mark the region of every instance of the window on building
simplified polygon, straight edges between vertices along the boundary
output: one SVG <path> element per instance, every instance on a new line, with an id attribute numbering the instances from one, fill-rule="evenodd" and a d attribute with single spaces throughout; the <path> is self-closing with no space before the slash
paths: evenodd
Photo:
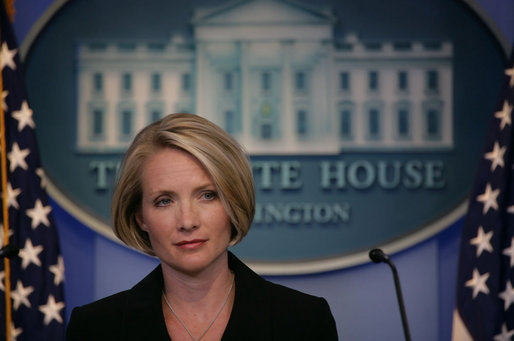
<path id="1" fill-rule="evenodd" d="M 439 75 L 437 71 L 435 70 L 429 70 L 427 73 L 427 90 L 432 91 L 438 91 L 439 89 Z"/>
<path id="2" fill-rule="evenodd" d="M 98 137 L 103 136 L 104 132 L 104 111 L 101 109 L 94 109 L 92 112 L 92 137 Z"/>
<path id="3" fill-rule="evenodd" d="M 307 111 L 302 109 L 301 109 L 297 111 L 296 120 L 297 130 L 297 134 L 300 136 L 305 136 L 307 133 L 308 126 L 308 122 Z"/>
<path id="4" fill-rule="evenodd" d="M 410 42 L 394 42 L 393 45 L 393 49 L 397 51 L 410 51 L 412 48 L 412 43 Z"/>
<path id="5" fill-rule="evenodd" d="M 268 140 L 272 138 L 272 127 L 270 123 L 263 123 L 261 126 L 261 138 L 265 140 Z"/>
<path id="6" fill-rule="evenodd" d="M 340 84 L 340 89 L 343 91 L 349 91 L 350 89 L 350 76 L 349 72 L 343 71 L 345 72 L 341 72 L 339 76 Z"/>
<path id="7" fill-rule="evenodd" d="M 223 78 L 223 86 L 224 90 L 228 92 L 232 91 L 234 87 L 233 81 L 233 74 L 230 72 L 225 72 Z"/>
<path id="8" fill-rule="evenodd" d="M 295 90 L 299 92 L 303 92 L 307 90 L 306 83 L 306 76 L 305 72 L 301 71 L 299 71 L 295 73 L 295 82 L 294 87 L 295 85 Z"/>
<path id="9" fill-rule="evenodd" d="M 408 75 L 406 71 L 399 71 L 398 74 L 398 90 L 402 91 L 403 92 L 408 90 Z"/>
<path id="10" fill-rule="evenodd" d="M 95 73 L 93 76 L 93 89 L 95 92 L 99 92 L 103 91 L 103 75 L 100 73 Z"/>
<path id="11" fill-rule="evenodd" d="M 166 45 L 163 43 L 151 42 L 147 44 L 147 46 L 148 50 L 152 52 L 162 52 L 166 49 Z"/>
<path id="12" fill-rule="evenodd" d="M 162 118 L 162 111 L 155 109 L 151 111 L 151 121 L 154 122 L 155 122 Z"/>
<path id="13" fill-rule="evenodd" d="M 121 113 L 121 126 L 120 124 L 121 131 L 121 135 L 124 136 L 130 136 L 132 132 L 133 128 L 133 114 L 132 110 L 128 109 L 124 109 Z"/>
<path id="14" fill-rule="evenodd" d="M 271 73 L 267 71 L 261 73 L 261 87 L 262 91 L 267 92 L 271 90 Z"/>
<path id="15" fill-rule="evenodd" d="M 373 91 L 377 91 L 379 87 L 379 76 L 378 72 L 374 71 L 370 71 L 368 75 L 368 86 L 369 90 Z"/>
<path id="16" fill-rule="evenodd" d="M 190 73 L 183 73 L 181 77 L 181 88 L 183 92 L 190 92 L 191 90 L 191 77 Z"/>
<path id="17" fill-rule="evenodd" d="M 107 46 L 105 43 L 92 43 L 88 44 L 89 51 L 96 51 L 94 52 L 105 51 L 107 47 Z"/>
<path id="18" fill-rule="evenodd" d="M 157 73 L 155 73 L 151 75 L 151 86 L 152 92 L 157 93 L 161 91 L 162 87 L 162 79 L 161 74 Z"/>
<path id="19" fill-rule="evenodd" d="M 431 139 L 435 139 L 440 137 L 441 133 L 441 116 L 439 110 L 435 109 L 428 109 L 426 113 L 426 133 L 428 138 Z"/>
<path id="20" fill-rule="evenodd" d="M 398 135 L 400 138 L 404 138 L 409 136 L 410 132 L 410 117 L 409 110 L 406 108 L 400 108 L 398 111 L 397 123 L 397 127 Z"/>
<path id="21" fill-rule="evenodd" d="M 227 110 L 224 115 L 225 117 L 225 121 L 224 125 L 226 132 L 230 133 L 231 134 L 235 132 L 235 116 L 233 111 L 231 110 Z"/>
<path id="22" fill-rule="evenodd" d="M 133 43 L 122 43 L 118 44 L 118 49 L 123 52 L 132 52 L 136 49 L 136 45 Z"/>
<path id="23" fill-rule="evenodd" d="M 132 90 L 132 75 L 129 73 L 124 73 L 122 76 L 122 88 L 123 92 L 128 93 L 130 93 Z"/>
<path id="24" fill-rule="evenodd" d="M 369 42 L 364 44 L 365 49 L 369 51 L 377 51 L 381 50 L 382 46 L 382 44 L 378 42 Z"/>
<path id="25" fill-rule="evenodd" d="M 340 134 L 342 138 L 347 138 L 351 137 L 352 133 L 352 111 L 348 108 L 343 108 L 340 112 Z"/>
<path id="26" fill-rule="evenodd" d="M 368 112 L 368 133 L 370 138 L 374 138 L 379 137 L 380 133 L 380 114 L 379 110 L 375 108 L 371 108 Z"/>
<path id="27" fill-rule="evenodd" d="M 442 49 L 442 43 L 439 41 L 430 41 L 422 43 L 425 50 L 436 51 L 438 51 Z"/>

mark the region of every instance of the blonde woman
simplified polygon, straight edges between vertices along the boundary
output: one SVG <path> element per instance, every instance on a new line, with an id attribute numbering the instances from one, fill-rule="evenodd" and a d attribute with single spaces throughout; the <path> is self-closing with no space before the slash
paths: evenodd
<path id="1" fill-rule="evenodd" d="M 256 274 L 227 249 L 242 240 L 249 230 L 255 210 L 254 188 L 251 169 L 243 150 L 232 137 L 210 121 L 194 114 L 172 114 L 144 128 L 136 137 L 125 155 L 112 201 L 112 215 L 115 233 L 125 244 L 158 258 L 161 264 L 133 288 L 73 310 L 67 331 L 67 340 L 203 340 L 281 340 L 337 340 L 336 325 L 326 300 L 268 282 Z"/>

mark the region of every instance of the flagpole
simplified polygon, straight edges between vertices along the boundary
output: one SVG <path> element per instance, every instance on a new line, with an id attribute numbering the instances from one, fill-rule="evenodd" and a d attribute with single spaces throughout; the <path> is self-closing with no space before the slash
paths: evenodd
<path id="1" fill-rule="evenodd" d="M 7 199 L 7 184 L 6 145 L 4 107 L 0 105 L 0 138 L 1 160 L 1 176 L 2 198 L 3 222 L 4 246 L 9 245 L 9 225 Z M 10 273 L 10 262 L 9 257 L 4 257 L 5 286 L 5 320 L 6 324 L 5 328 L 6 334 L 6 341 L 11 341 L 11 323 L 12 317 L 10 293 L 11 292 Z M 3 77 L 0 69 L 0 89 L 3 89 Z"/>
<path id="2" fill-rule="evenodd" d="M 1 170 L 2 201 L 3 221 L 4 246 L 9 245 L 9 222 L 7 196 L 7 168 L 6 145 L 5 122 L 5 116 L 3 105 L 0 105 L 0 130 Z M 4 257 L 4 267 L 5 281 L 4 285 L 5 307 L 5 325 L 6 341 L 11 341 L 11 330 L 12 314 L 11 299 L 10 262 L 9 257 Z M 11 20 L 13 19 L 14 9 L 13 1 L 9 0 L 7 1 L 2 1 L 2 6 L 6 6 L 5 8 Z M 0 70 L 0 88 L 3 92 L 3 79 L 2 70 Z"/>

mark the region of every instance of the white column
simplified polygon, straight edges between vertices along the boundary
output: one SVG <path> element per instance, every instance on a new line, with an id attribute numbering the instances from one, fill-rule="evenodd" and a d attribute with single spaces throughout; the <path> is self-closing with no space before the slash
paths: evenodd
<path id="1" fill-rule="evenodd" d="M 250 145 L 252 139 L 251 132 L 251 126 L 252 116 L 250 103 L 251 97 L 250 89 L 251 87 L 251 75 L 250 73 L 248 56 L 250 48 L 250 42 L 246 41 L 242 41 L 240 45 L 240 50 L 241 83 L 242 88 L 241 93 L 241 103 L 242 129 L 240 142 L 248 148 Z"/>
<path id="2" fill-rule="evenodd" d="M 360 146 L 364 144 L 365 138 L 366 126 L 365 117 L 366 113 L 364 104 L 367 98 L 366 91 L 366 69 L 360 67 L 354 66 L 350 68 L 350 79 L 352 92 L 352 96 L 355 100 L 354 101 L 355 105 L 352 120 L 353 118 L 353 146 Z"/>
<path id="3" fill-rule="evenodd" d="M 211 108 L 209 112 L 207 111 L 207 107 L 205 104 L 207 95 L 204 89 L 206 82 L 210 81 L 206 74 L 206 60 L 205 51 L 206 47 L 204 42 L 198 42 L 196 45 L 196 65 L 195 80 L 191 79 L 195 85 L 195 110 L 197 114 L 208 116 L 214 114 L 210 112 L 214 109 Z M 180 79 L 179 82 L 180 85 Z"/>
<path id="4" fill-rule="evenodd" d="M 105 127 L 106 139 L 104 143 L 106 147 L 119 147 L 119 132 L 121 123 L 119 121 L 118 105 L 120 101 L 120 96 L 121 82 L 120 84 L 121 73 L 116 70 L 108 71 L 103 69 L 104 85 L 104 97 L 107 103 L 105 115 Z"/>
<path id="5" fill-rule="evenodd" d="M 282 50 L 283 54 L 282 59 L 282 70 L 283 74 L 282 81 L 282 112 L 279 113 L 281 120 L 282 134 L 286 149 L 293 146 L 296 140 L 295 131 L 295 125 L 296 119 L 293 111 L 292 98 L 292 76 L 291 63 L 293 50 L 294 48 L 292 43 L 287 42 L 282 44 Z"/>
<path id="6" fill-rule="evenodd" d="M 78 72 L 78 92 L 77 90 L 78 98 L 78 108 L 77 131 L 77 147 L 80 149 L 88 147 L 91 142 L 89 136 L 92 125 L 92 115 L 89 111 L 88 103 L 92 100 L 93 86 L 93 73 L 88 69 L 81 67 Z"/>

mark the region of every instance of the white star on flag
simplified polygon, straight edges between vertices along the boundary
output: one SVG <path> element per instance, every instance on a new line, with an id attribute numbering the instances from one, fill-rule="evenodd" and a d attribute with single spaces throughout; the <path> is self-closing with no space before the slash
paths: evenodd
<path id="1" fill-rule="evenodd" d="M 26 100 L 22 102 L 22 104 L 20 110 L 12 112 L 12 116 L 18 121 L 18 131 L 22 131 L 25 126 L 30 126 L 31 128 L 35 128 L 35 124 L 32 117 L 33 113 L 33 112 L 29 107 L 27 102 Z"/>
<path id="2" fill-rule="evenodd" d="M 3 246 L 5 241 L 4 240 L 4 234 L 2 233 L 0 233 L 0 246 Z M 10 238 L 12 236 L 13 232 L 12 230 L 8 230 L 8 238 Z M 3 224 L 0 224 L 0 231 L 3 231 Z"/>
<path id="3" fill-rule="evenodd" d="M 488 185 L 487 183 L 485 192 L 477 197 L 477 201 L 482 202 L 484 205 L 483 210 L 483 214 L 486 214 L 491 207 L 496 210 L 498 209 L 497 198 L 500 192 L 499 188 L 493 191 L 489 183 Z"/>
<path id="4" fill-rule="evenodd" d="M 13 207 L 17 209 L 19 208 L 19 205 L 17 201 L 17 197 L 21 194 L 21 190 L 17 188 L 18 189 L 13 189 L 11 183 L 8 183 L 7 186 L 7 199 L 8 207 Z"/>
<path id="5" fill-rule="evenodd" d="M 58 263 L 55 265 L 49 267 L 49 271 L 53 273 L 55 277 L 54 278 L 54 283 L 55 285 L 59 285 L 64 279 L 64 264 L 62 256 L 58 256 Z"/>
<path id="6" fill-rule="evenodd" d="M 0 289 L 1 291 L 5 291 L 4 280 L 5 276 L 5 272 L 3 271 L 1 272 L 0 273 Z"/>
<path id="7" fill-rule="evenodd" d="M 13 306 L 15 310 L 18 310 L 21 304 L 22 304 L 29 308 L 31 307 L 30 301 L 29 301 L 28 297 L 34 290 L 34 288 L 29 286 L 28 287 L 24 287 L 21 281 L 18 280 L 17 285 L 15 290 L 11 292 L 11 297 L 13 300 Z"/>
<path id="8" fill-rule="evenodd" d="M 478 234 L 475 238 L 471 239 L 470 244 L 473 245 L 477 246 L 477 258 L 481 255 L 484 250 L 489 252 L 492 253 L 493 249 L 493 248 L 490 243 L 490 241 L 493 235 L 493 231 L 489 231 L 488 233 L 484 233 L 483 227 L 481 225 L 478 230 Z"/>
<path id="9" fill-rule="evenodd" d="M 26 213 L 32 220 L 31 225 L 32 229 L 36 229 L 41 223 L 48 227 L 50 223 L 47 217 L 48 215 L 51 211 L 51 205 L 45 206 L 44 207 L 40 199 L 37 199 L 37 200 L 33 209 L 27 209 Z"/>
<path id="10" fill-rule="evenodd" d="M 56 302 L 54 296 L 50 294 L 46 305 L 40 305 L 39 310 L 45 315 L 44 320 L 44 324 L 47 325 L 53 320 L 55 320 L 60 323 L 63 323 L 63 319 L 60 315 L 60 310 L 62 310 L 65 306 L 66 305 L 62 302 Z"/>
<path id="11" fill-rule="evenodd" d="M 514 335 L 514 330 L 507 330 L 507 327 L 505 323 L 502 324 L 502 329 L 501 334 L 495 335 L 494 337 L 494 341 L 510 341 L 512 336 Z"/>
<path id="12" fill-rule="evenodd" d="M 0 61 L 1 61 L 1 69 L 3 70 L 4 67 L 7 66 L 14 70 L 16 69 L 16 65 L 14 61 L 14 57 L 17 53 L 17 49 L 9 50 L 7 43 L 4 42 L 2 45 Z"/>
<path id="13" fill-rule="evenodd" d="M 11 320 L 11 337 L 13 341 L 16 341 L 16 339 L 23 331 L 23 329 L 21 328 L 15 328 L 15 326 L 13 322 Z"/>
<path id="14" fill-rule="evenodd" d="M 486 282 L 490 275 L 487 273 L 481 275 L 477 269 L 475 268 L 473 272 L 472 278 L 464 284 L 468 287 L 472 287 L 473 289 L 473 299 L 475 299 L 480 292 L 487 294 L 489 293 L 489 289 L 486 284 Z"/>
<path id="15" fill-rule="evenodd" d="M 510 267 L 513 267 L 514 265 L 514 236 L 511 240 L 511 243 L 509 248 L 504 249 L 502 254 L 510 257 Z"/>
<path id="16" fill-rule="evenodd" d="M 30 239 L 27 239 L 24 248 L 19 251 L 19 257 L 22 258 L 22 268 L 25 269 L 29 266 L 28 265 L 32 263 L 38 266 L 41 266 L 41 261 L 40 261 L 38 256 L 43 250 L 43 246 L 39 245 L 39 246 L 34 247 Z"/>
<path id="17" fill-rule="evenodd" d="M 506 285 L 505 291 L 501 292 L 499 295 L 499 297 L 503 299 L 505 301 L 504 308 L 505 312 L 508 309 L 512 302 L 513 304 L 514 302 L 514 290 L 510 281 L 508 281 Z"/>
<path id="18" fill-rule="evenodd" d="M 500 147 L 498 143 L 499 142 L 495 142 L 493 149 L 491 152 L 485 154 L 485 158 L 491 161 L 491 171 L 495 170 L 497 166 L 504 167 L 504 154 L 506 151 L 506 147 Z"/>
<path id="19" fill-rule="evenodd" d="M 514 87 L 514 67 L 505 70 L 505 74 L 510 77 L 509 83 L 510 87 Z"/>
<path id="20" fill-rule="evenodd" d="M 36 174 L 39 176 L 40 180 L 40 184 L 41 188 L 45 188 L 46 186 L 46 179 L 44 170 L 41 168 L 37 168 L 36 170 Z"/>
<path id="21" fill-rule="evenodd" d="M 8 107 L 5 100 L 9 93 L 6 89 L 5 91 L 2 91 L 2 107 L 4 111 L 4 112 L 8 110 Z"/>
<path id="22" fill-rule="evenodd" d="M 503 108 L 499 111 L 495 113 L 495 117 L 501 120 L 500 124 L 500 128 L 503 130 L 507 124 L 510 125 L 511 123 L 511 119 L 512 105 L 510 105 L 508 101 L 504 101 Z"/>
<path id="23" fill-rule="evenodd" d="M 10 164 L 10 172 L 14 172 L 14 171 L 18 166 L 27 171 L 28 167 L 28 166 L 26 162 L 25 163 L 25 158 L 30 154 L 30 150 L 26 149 L 20 150 L 19 146 L 17 142 L 16 141 L 13 145 L 10 153 L 8 153 L 8 157 Z"/>

